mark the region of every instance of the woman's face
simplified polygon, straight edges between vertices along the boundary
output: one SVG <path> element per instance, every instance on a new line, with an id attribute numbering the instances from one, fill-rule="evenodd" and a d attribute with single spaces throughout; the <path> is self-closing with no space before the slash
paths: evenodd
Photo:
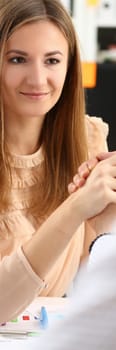
<path id="1" fill-rule="evenodd" d="M 24 25 L 15 31 L 10 37 L 7 42 L 5 50 L 5 54 L 2 72 L 2 89 L 5 117 L 9 119 L 13 119 L 19 118 L 28 120 L 33 117 L 44 117 L 47 112 L 55 105 L 61 95 L 67 71 L 68 59 L 68 44 L 62 33 L 56 25 L 46 20 L 42 20 L 34 23 Z"/>

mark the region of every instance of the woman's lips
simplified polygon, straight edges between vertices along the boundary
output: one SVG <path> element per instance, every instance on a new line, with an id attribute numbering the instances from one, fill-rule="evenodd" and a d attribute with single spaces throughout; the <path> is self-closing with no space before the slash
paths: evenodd
<path id="1" fill-rule="evenodd" d="M 31 99 L 37 99 L 35 100 L 43 98 L 48 95 L 48 93 L 42 92 L 20 92 L 21 95 L 22 93 L 22 95 Z"/>

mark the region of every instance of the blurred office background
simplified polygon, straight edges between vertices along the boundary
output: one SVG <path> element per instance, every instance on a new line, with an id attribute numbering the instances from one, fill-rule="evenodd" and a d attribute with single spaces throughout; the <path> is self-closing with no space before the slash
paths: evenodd
<path id="1" fill-rule="evenodd" d="M 116 150 L 116 107 L 115 103 L 116 99 L 116 0 L 62 0 L 62 2 L 69 12 L 73 19 L 76 30 L 79 37 L 81 47 L 82 63 L 84 62 L 84 84 L 86 100 L 86 109 L 88 114 L 100 117 L 102 117 L 104 121 L 108 122 L 110 129 L 108 140 L 109 148 L 111 150 Z M 86 72 L 89 66 L 89 73 Z M 92 71 L 92 66 L 93 68 L 93 74 Z"/>

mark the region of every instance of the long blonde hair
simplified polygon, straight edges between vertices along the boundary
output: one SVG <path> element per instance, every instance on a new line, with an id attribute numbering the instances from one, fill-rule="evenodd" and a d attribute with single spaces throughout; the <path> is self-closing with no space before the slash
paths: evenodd
<path id="1" fill-rule="evenodd" d="M 13 32 L 19 27 L 27 23 L 46 19 L 57 25 L 64 35 L 69 45 L 69 63 L 65 82 L 62 93 L 57 103 L 47 114 L 43 124 L 40 139 L 43 151 L 44 158 L 43 169 L 43 180 L 44 184 L 43 189 L 43 199 L 41 209 L 45 212 L 54 208 L 66 198 L 68 194 L 67 189 L 68 184 L 77 170 L 78 166 L 87 158 L 87 146 L 85 132 L 85 123 L 84 116 L 85 112 L 84 93 L 82 83 L 82 78 L 80 56 L 75 32 L 70 15 L 66 11 L 60 1 L 56 0 L 0 0 L 0 43 L 1 47 L 0 60 L 0 77 L 2 73 L 2 64 L 4 56 L 5 43 Z M 11 186 L 10 175 L 11 171 L 7 156 L 8 152 L 5 142 L 4 131 L 4 114 L 1 93 L 0 95 L 0 184 L 1 188 L 0 192 L 1 196 L 1 208 L 8 203 L 8 194 L 10 191 Z M 44 182 L 44 174 L 46 179 Z"/>

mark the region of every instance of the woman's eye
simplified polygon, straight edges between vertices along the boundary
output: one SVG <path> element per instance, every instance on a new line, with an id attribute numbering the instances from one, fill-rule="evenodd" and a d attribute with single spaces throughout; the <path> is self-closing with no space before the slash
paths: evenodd
<path id="1" fill-rule="evenodd" d="M 58 64 L 60 61 L 59 59 L 54 58 L 51 58 L 47 59 L 47 64 L 52 65 Z"/>
<path id="2" fill-rule="evenodd" d="M 16 64 L 26 63 L 25 62 L 25 58 L 20 56 L 18 57 L 13 57 L 9 59 L 10 62 Z"/>

